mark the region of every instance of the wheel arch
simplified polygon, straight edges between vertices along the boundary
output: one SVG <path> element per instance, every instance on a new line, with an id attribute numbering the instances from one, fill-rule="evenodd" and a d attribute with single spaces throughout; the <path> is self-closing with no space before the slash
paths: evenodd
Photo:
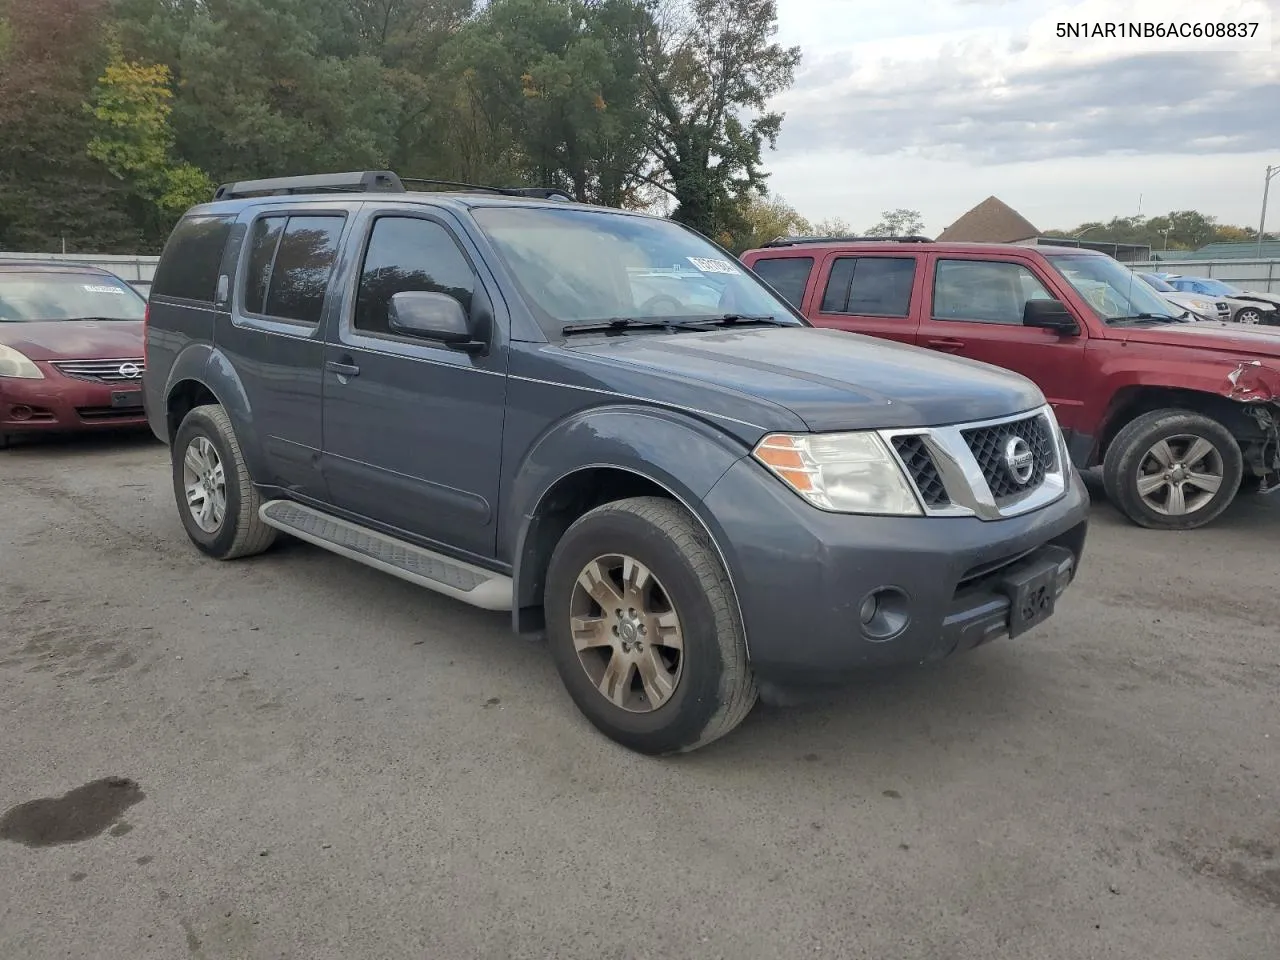
<path id="1" fill-rule="evenodd" d="M 741 606 L 733 569 L 721 542 L 725 534 L 714 516 L 709 516 L 701 501 L 725 472 L 747 453 L 739 444 L 709 426 L 666 411 L 613 409 L 585 414 L 552 429 L 535 444 L 515 474 L 504 511 L 508 526 L 519 525 L 508 533 L 514 579 L 513 628 L 519 633 L 539 632 L 545 626 L 542 604 L 547 568 L 556 545 L 570 525 L 583 514 L 602 504 L 636 496 L 657 496 L 674 501 L 702 528 L 726 571 L 740 618 Z"/>
<path id="2" fill-rule="evenodd" d="M 168 441 L 171 446 L 183 418 L 197 406 L 212 403 L 219 405 L 226 411 L 252 475 L 262 477 L 262 455 L 258 437 L 252 426 L 253 420 L 248 394 L 230 361 L 215 348 L 203 344 L 185 351 L 171 368 L 164 392 L 165 420 Z"/>
<path id="3" fill-rule="evenodd" d="M 1122 388 L 1112 397 L 1099 434 L 1095 462 L 1103 462 L 1117 434 L 1129 423 L 1141 416 L 1160 409 L 1180 409 L 1205 415 L 1219 421 L 1236 439 L 1243 450 L 1265 443 L 1268 437 L 1250 410 L 1253 405 L 1207 391 L 1192 388 L 1148 385 L 1135 385 Z"/>

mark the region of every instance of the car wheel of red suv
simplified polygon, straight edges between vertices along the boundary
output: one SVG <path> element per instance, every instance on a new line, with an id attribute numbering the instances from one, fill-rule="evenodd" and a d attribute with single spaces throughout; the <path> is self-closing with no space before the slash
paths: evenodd
<path id="1" fill-rule="evenodd" d="M 1232 502 L 1240 488 L 1244 465 L 1241 450 L 1233 435 L 1216 419 L 1187 410 L 1167 409 L 1150 412 L 1131 421 L 1116 436 L 1106 452 L 1103 474 L 1108 499 L 1132 520 L 1144 527 L 1160 529 L 1190 529 L 1202 527 L 1218 517 Z"/>

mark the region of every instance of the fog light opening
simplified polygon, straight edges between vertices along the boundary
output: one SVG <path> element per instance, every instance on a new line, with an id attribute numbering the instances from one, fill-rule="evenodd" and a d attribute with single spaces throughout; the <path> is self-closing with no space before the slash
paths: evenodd
<path id="1" fill-rule="evenodd" d="M 901 588 L 889 586 L 876 589 L 865 596 L 859 606 L 862 633 L 865 638 L 874 642 L 883 642 L 894 639 L 905 631 L 910 620 L 908 595 Z"/>
<path id="2" fill-rule="evenodd" d="M 33 411 L 31 407 L 24 405 L 13 405 L 10 411 L 10 418 L 15 421 L 25 421 L 30 419 L 33 415 Z"/>

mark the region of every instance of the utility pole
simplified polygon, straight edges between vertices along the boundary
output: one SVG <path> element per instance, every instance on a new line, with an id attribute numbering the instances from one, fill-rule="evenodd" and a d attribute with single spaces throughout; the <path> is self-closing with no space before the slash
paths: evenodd
<path id="1" fill-rule="evenodd" d="M 1280 172 L 1280 165 L 1268 165 L 1266 171 L 1258 237 L 1257 254 L 1259 259 L 1262 259 L 1263 253 L 1264 232 L 1270 180 Z"/>

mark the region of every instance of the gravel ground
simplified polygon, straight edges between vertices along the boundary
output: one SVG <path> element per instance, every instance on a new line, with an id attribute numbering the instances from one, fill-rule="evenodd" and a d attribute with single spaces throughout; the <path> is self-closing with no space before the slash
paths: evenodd
<path id="1" fill-rule="evenodd" d="M 869 677 L 834 700 L 786 710 L 759 709 L 732 737 L 690 757 L 651 761 L 603 740 L 572 708 L 541 645 L 511 638 L 503 616 L 476 611 L 296 542 L 253 560 L 224 564 L 202 560 L 184 537 L 171 499 L 165 450 L 147 438 L 28 444 L 0 454 L 0 909 L 0 958 L 301 958 L 585 958 L 1073 958 L 1268 960 L 1280 956 L 1280 559 L 1280 496 L 1239 502 L 1215 527 L 1183 536 L 1137 530 L 1099 500 L 1085 569 L 1050 625 L 937 667 Z"/>

